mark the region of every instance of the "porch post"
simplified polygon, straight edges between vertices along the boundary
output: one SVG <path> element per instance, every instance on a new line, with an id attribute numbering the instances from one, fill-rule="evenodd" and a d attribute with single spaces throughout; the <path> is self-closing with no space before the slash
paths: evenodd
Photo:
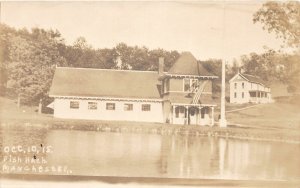
<path id="1" fill-rule="evenodd" d="M 177 106 L 174 105 L 172 105 L 172 125 L 174 122 L 175 108 Z"/>
<path id="2" fill-rule="evenodd" d="M 200 105 L 199 108 L 198 121 L 199 125 L 201 125 L 202 121 L 201 123 L 202 119 L 201 114 L 202 107 Z"/>
<path id="3" fill-rule="evenodd" d="M 186 106 L 187 115 L 186 120 L 187 125 L 189 125 L 189 108 L 190 107 Z"/>
<path id="4" fill-rule="evenodd" d="M 214 126 L 214 107 L 211 107 L 211 127 Z"/>
<path id="5" fill-rule="evenodd" d="M 256 102 L 258 102 L 258 91 L 256 91 Z"/>
<path id="6" fill-rule="evenodd" d="M 196 115 L 196 125 L 199 125 L 200 124 L 199 120 L 200 122 L 200 116 L 199 118 L 200 110 L 200 106 L 201 105 L 197 106 L 198 113 Z"/>

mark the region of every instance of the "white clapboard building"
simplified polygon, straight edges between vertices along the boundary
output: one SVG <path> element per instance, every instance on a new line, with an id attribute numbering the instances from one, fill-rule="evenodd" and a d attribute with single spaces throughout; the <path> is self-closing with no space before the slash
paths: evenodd
<path id="1" fill-rule="evenodd" d="M 208 72 L 195 58 L 192 54 L 184 51 L 168 72 L 163 72 L 164 65 L 163 58 L 159 58 L 159 71 L 144 71 L 122 70 L 57 67 L 54 76 L 49 96 L 54 98 L 54 117 L 59 118 L 107 120 L 128 121 L 154 122 L 180 124 L 214 125 L 214 108 L 216 105 L 212 99 L 212 80 L 217 77 Z"/>
<path id="2" fill-rule="evenodd" d="M 230 86 L 230 103 L 240 103 L 238 104 L 247 103 L 268 103 L 272 102 L 271 94 L 271 90 L 264 81 L 260 78 L 256 76 L 251 75 L 238 72 L 233 78 L 231 78 L 229 82 Z"/>

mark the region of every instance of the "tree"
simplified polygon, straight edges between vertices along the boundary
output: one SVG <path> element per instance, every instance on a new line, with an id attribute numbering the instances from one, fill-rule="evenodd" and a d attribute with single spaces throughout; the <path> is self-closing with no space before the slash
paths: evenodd
<path id="1" fill-rule="evenodd" d="M 264 4 L 254 15 L 253 19 L 254 23 L 260 22 L 264 25 L 263 28 L 269 31 L 267 32 L 274 32 L 278 37 L 283 38 L 287 45 L 293 47 L 300 47 L 300 2 L 296 1 L 290 1 L 286 2 L 282 1 L 269 1 Z"/>
<path id="2" fill-rule="evenodd" d="M 88 44 L 86 39 L 85 38 L 81 36 L 82 37 L 78 37 L 75 41 L 73 45 L 74 48 L 77 49 L 82 50 L 91 49 L 92 47 Z"/>
<path id="3" fill-rule="evenodd" d="M 61 66 L 65 64 L 65 59 L 61 57 L 57 48 L 60 38 L 58 32 L 56 35 L 54 31 L 48 31 L 34 28 L 31 33 L 22 31 L 10 37 L 8 51 L 8 59 L 5 63 L 7 64 L 8 79 L 7 86 L 14 95 L 22 94 L 23 102 L 29 104 L 37 104 L 40 98 L 46 98 L 50 87 L 56 64 Z"/>
<path id="4" fill-rule="evenodd" d="M 235 59 L 233 59 L 233 61 L 231 65 L 227 65 L 228 71 L 225 73 L 227 73 L 226 77 L 228 77 L 230 79 L 236 74 L 240 71 L 240 67 L 238 61 Z"/>
<path id="5" fill-rule="evenodd" d="M 124 70 L 131 69 L 133 68 L 130 66 L 130 62 L 132 57 L 133 51 L 133 47 L 128 46 L 124 43 L 119 43 L 114 49 L 118 57 L 117 60 L 118 61 L 117 68 L 122 69 L 126 69 Z"/>
<path id="6" fill-rule="evenodd" d="M 159 57 L 164 57 L 165 71 L 169 70 L 169 69 L 175 62 L 178 58 L 180 54 L 176 51 L 172 51 L 170 52 L 162 49 L 158 49 L 150 50 L 148 48 L 135 46 L 134 47 L 126 45 L 125 43 L 120 43 L 114 48 L 119 59 L 119 68 L 122 69 L 143 70 L 147 70 L 154 71 L 158 70 L 158 61 Z"/>
<path id="7" fill-rule="evenodd" d="M 242 68 L 245 72 L 246 73 L 253 75 L 255 75 L 261 78 L 266 81 L 277 79 L 279 79 L 280 73 L 279 75 L 277 71 L 276 73 L 276 67 L 280 66 L 281 61 L 281 59 L 280 61 L 282 55 L 271 49 L 269 49 L 269 50 L 261 54 L 253 53 L 248 54 L 250 55 L 243 55 L 241 58 Z"/>
<path id="8" fill-rule="evenodd" d="M 244 55 L 241 57 L 242 67 L 245 72 L 254 75 L 258 76 L 264 80 L 268 82 L 280 82 L 286 84 L 288 87 L 289 92 L 295 92 L 299 90 L 300 76 L 300 53 L 289 54 L 279 53 L 273 50 L 269 50 L 263 54 L 252 53 L 248 55 Z"/>
<path id="9" fill-rule="evenodd" d="M 150 51 L 149 52 L 149 61 L 151 65 L 150 66 L 148 70 L 155 71 L 159 70 L 158 69 L 158 61 L 159 57 L 163 57 L 164 59 L 164 71 L 168 71 L 176 61 L 179 58 L 180 54 L 176 51 L 168 51 L 161 49 L 155 49 Z"/>
<path id="10" fill-rule="evenodd" d="M 291 55 L 287 55 L 283 56 L 281 60 L 282 64 L 283 65 L 279 75 L 281 75 L 281 80 L 287 84 L 288 86 L 288 92 L 293 93 L 299 92 L 300 90 L 300 86 L 299 88 L 300 82 L 300 54 L 298 53 Z"/>
<path id="11" fill-rule="evenodd" d="M 95 68 L 108 69 L 112 69 L 117 68 L 117 54 L 115 50 L 114 49 L 110 49 L 106 48 L 104 49 L 100 49 L 96 50 L 96 62 L 97 62 L 94 67 Z"/>
<path id="12" fill-rule="evenodd" d="M 216 76 L 218 76 L 218 78 L 213 80 L 212 83 L 212 88 L 214 95 L 215 96 L 216 96 L 221 93 L 221 87 L 222 69 L 222 60 L 220 59 L 208 59 L 210 60 L 202 61 L 200 62 L 206 70 Z M 226 78 L 227 79 L 228 79 L 227 75 Z M 226 73 L 228 72 L 227 70 Z"/>
<path id="13" fill-rule="evenodd" d="M 128 46 L 124 43 L 118 44 L 115 48 L 109 49 L 93 49 L 87 42 L 85 38 L 80 37 L 75 41 L 73 45 L 66 45 L 60 33 L 56 30 L 48 30 L 33 28 L 30 32 L 26 29 L 17 30 L 8 26 L 0 24 L 0 29 L 0 79 L 0 89 L 4 88 L 8 88 L 7 94 L 13 97 L 22 94 L 23 103 L 32 104 L 37 104 L 40 98 L 48 100 L 47 94 L 50 88 L 54 73 L 55 66 L 82 67 L 89 68 L 100 68 L 109 69 L 114 68 L 140 70 L 150 70 L 154 71 L 158 69 L 158 57 L 165 57 L 165 72 L 169 69 L 180 55 L 177 51 L 167 51 L 160 49 L 150 50 L 146 47 Z"/>
<path id="14" fill-rule="evenodd" d="M 8 42 L 10 37 L 10 33 L 13 33 L 14 31 L 14 30 L 6 25 L 2 24 L 0 24 L 0 95 L 4 95 L 5 94 L 7 78 L 7 67 L 5 63 L 8 59 Z"/>

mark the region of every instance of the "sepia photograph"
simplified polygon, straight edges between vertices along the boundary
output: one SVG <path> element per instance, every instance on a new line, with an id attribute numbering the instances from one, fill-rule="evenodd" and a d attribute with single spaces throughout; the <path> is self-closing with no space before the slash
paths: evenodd
<path id="1" fill-rule="evenodd" d="M 259 188 L 263 187 L 280 188 L 300 188 L 300 1 L 244 1 L 240 0 L 158 1 L 0 1 L 0 188 L 57 188 L 106 187 L 111 188 L 194 187 L 207 188 L 218 187 Z"/>

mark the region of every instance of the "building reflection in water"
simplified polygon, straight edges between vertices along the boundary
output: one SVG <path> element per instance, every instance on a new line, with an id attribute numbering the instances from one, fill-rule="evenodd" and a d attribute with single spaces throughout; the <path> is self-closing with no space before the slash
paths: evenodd
<path id="1" fill-rule="evenodd" d="M 296 145 L 290 145 L 270 142 L 257 142 L 251 141 L 209 137 L 177 136 L 162 136 L 161 153 L 159 167 L 161 173 L 172 177 L 195 178 L 210 178 L 233 179 L 290 179 L 292 177 L 299 177 L 300 173 L 300 168 L 295 168 L 292 163 L 287 162 L 287 156 L 291 154 L 292 148 L 296 148 L 293 152 L 300 154 L 300 147 Z M 292 160 L 297 167 L 299 167 L 300 162 L 295 157 L 295 155 L 291 155 Z M 287 173 L 292 176 L 287 177 Z"/>
<path id="2" fill-rule="evenodd" d="M 300 154 L 300 148 L 299 144 L 292 144 L 268 142 L 261 142 L 211 137 L 200 137 L 184 135 L 131 134 L 129 133 L 111 133 L 87 131 L 53 130 L 41 129 L 24 127 L 23 129 L 15 129 L 7 128 L 6 130 L 0 129 L 0 133 L 2 137 L 2 146 L 13 145 L 20 145 L 27 146 L 43 144 L 44 145 L 51 145 L 54 153 L 45 155 L 49 165 L 65 165 L 72 169 L 74 175 L 111 176 L 158 177 L 183 178 L 214 178 L 237 179 L 299 179 L 300 175 L 300 161 L 298 157 Z"/>
<path id="3" fill-rule="evenodd" d="M 219 173 L 220 162 L 220 155 L 222 155 L 224 161 L 225 155 L 225 149 L 220 150 L 219 143 L 218 139 L 214 138 L 185 136 L 163 136 L 161 146 L 161 156 L 159 162 L 160 172 L 164 174 L 168 174 L 175 177 L 194 178 L 205 177 L 210 177 L 214 176 Z"/>

